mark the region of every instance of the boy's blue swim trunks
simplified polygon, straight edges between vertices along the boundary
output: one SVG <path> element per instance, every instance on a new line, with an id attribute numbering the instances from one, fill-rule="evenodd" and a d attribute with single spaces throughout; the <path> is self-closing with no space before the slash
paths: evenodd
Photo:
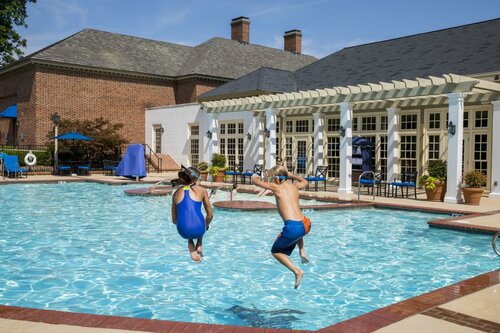
<path id="1" fill-rule="evenodd" d="M 288 220 L 284 222 L 285 225 L 273 244 L 271 251 L 273 253 L 281 253 L 285 254 L 289 256 L 293 251 L 298 241 L 310 231 L 311 225 L 310 221 L 306 216 L 300 221 Z"/>

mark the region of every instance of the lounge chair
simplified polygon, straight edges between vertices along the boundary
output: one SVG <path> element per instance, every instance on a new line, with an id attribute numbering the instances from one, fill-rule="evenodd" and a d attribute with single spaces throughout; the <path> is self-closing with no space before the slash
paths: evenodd
<path id="1" fill-rule="evenodd" d="M 243 167 L 240 163 L 239 165 L 233 166 L 231 169 L 231 170 L 225 172 L 225 175 L 228 176 L 232 176 L 232 182 L 237 184 L 238 182 L 238 176 L 242 176 Z"/>
<path id="2" fill-rule="evenodd" d="M 250 184 L 252 184 L 251 177 L 254 174 L 262 175 L 262 171 L 263 165 L 261 164 L 255 164 L 253 170 L 246 170 L 246 171 L 242 173 L 242 183 L 245 184 L 247 176 L 250 180 Z"/>
<path id="3" fill-rule="evenodd" d="M 115 175 L 115 172 L 117 167 L 119 163 L 119 161 L 111 160 L 103 160 L 103 170 L 109 172 L 111 176 L 112 175 Z"/>
<path id="4" fill-rule="evenodd" d="M 409 188 L 414 188 L 414 194 L 415 200 L 417 197 L 416 190 L 417 182 L 417 178 L 418 172 L 414 172 L 403 172 L 400 179 L 396 178 L 394 180 L 391 184 L 392 190 L 392 196 L 398 197 L 398 188 L 402 189 L 401 190 L 401 197 L 405 197 L 408 198 Z M 404 193 L 404 189 L 406 189 L 406 193 Z"/>
<path id="5" fill-rule="evenodd" d="M 379 173 L 367 173 L 363 175 L 359 181 L 359 189 L 361 192 L 361 189 L 366 187 L 367 189 L 368 194 L 370 194 L 370 188 L 372 192 L 371 194 L 373 194 L 376 186 L 377 191 L 377 195 L 380 195 L 381 185 L 381 174 Z"/>
<path id="6" fill-rule="evenodd" d="M 315 175 L 313 176 L 309 176 L 304 179 L 308 181 L 308 182 L 314 182 L 315 184 L 315 191 L 318 191 L 318 182 L 323 182 L 324 187 L 324 191 L 326 191 L 327 171 L 327 167 L 322 166 L 318 166 L 316 169 Z M 309 190 L 309 183 L 308 184 L 305 190 Z"/>
<path id="7" fill-rule="evenodd" d="M 7 175 L 7 177 L 11 177 L 12 176 L 16 178 L 23 175 L 24 174 L 26 178 L 27 176 L 27 169 L 25 168 L 21 168 L 18 161 L 18 156 L 16 155 L 4 155 L 2 159 L 3 159 L 4 167 L 4 171 Z"/>

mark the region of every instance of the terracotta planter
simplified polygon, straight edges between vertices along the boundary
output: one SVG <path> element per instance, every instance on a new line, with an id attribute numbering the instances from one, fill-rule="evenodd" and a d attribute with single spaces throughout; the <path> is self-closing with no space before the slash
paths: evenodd
<path id="1" fill-rule="evenodd" d="M 428 201 L 436 201 L 436 202 L 440 201 L 444 201 L 444 199 L 446 191 L 446 182 L 437 181 L 433 183 L 436 185 L 434 186 L 436 186 L 434 190 L 425 189 Z"/>
<path id="2" fill-rule="evenodd" d="M 200 171 L 200 176 L 202 181 L 206 181 L 208 176 L 208 171 Z"/>
<path id="3" fill-rule="evenodd" d="M 462 188 L 462 190 L 464 197 L 464 203 L 470 205 L 479 205 L 481 198 L 482 194 L 485 190 L 482 188 Z"/>
<path id="4" fill-rule="evenodd" d="M 215 180 L 213 181 L 218 182 L 224 182 L 225 175 L 225 171 L 221 171 L 223 170 L 219 171 L 218 172 L 216 176 L 215 175 Z"/>

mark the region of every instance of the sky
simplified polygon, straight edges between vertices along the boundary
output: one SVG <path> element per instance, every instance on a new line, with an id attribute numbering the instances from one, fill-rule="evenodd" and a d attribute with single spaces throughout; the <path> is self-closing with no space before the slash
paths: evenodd
<path id="1" fill-rule="evenodd" d="M 39 0 L 34 4 L 27 4 L 27 28 L 17 27 L 18 32 L 28 40 L 28 46 L 23 52 L 27 55 L 69 36 L 85 28 L 89 28 L 179 44 L 194 46 L 214 37 L 230 38 L 230 20 L 244 15 L 250 19 L 250 43 L 283 49 L 283 32 L 294 29 L 302 30 L 302 53 L 320 58 L 346 47 L 384 40 L 493 19 L 500 17 L 500 0 L 246 0 L 50 0 Z"/>

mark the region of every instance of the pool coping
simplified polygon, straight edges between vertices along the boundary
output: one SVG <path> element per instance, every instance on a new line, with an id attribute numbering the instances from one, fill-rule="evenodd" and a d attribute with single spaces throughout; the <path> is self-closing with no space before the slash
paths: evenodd
<path id="1" fill-rule="evenodd" d="M 41 309 L 28 308 L 13 306 L 0 305 L 0 318 L 55 324 L 94 328 L 120 329 L 133 331 L 160 332 L 208 332 L 231 333 L 292 333 L 307 332 L 330 333 L 350 332 L 365 333 L 371 332 L 417 314 L 423 313 L 448 302 L 495 285 L 500 283 L 500 269 L 499 269 L 447 286 L 414 297 L 326 327 L 315 331 L 284 329 L 261 328 L 225 325 L 179 322 L 175 321 L 89 314 Z"/>

